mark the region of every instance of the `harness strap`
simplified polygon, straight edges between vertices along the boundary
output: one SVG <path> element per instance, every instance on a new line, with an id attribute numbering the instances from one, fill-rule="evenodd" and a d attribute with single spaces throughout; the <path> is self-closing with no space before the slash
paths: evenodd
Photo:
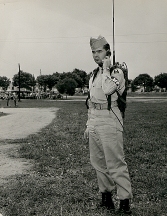
<path id="1" fill-rule="evenodd" d="M 124 98 L 120 95 L 118 91 L 116 91 L 119 98 L 122 102 L 126 104 L 126 100 L 124 100 Z"/>
<path id="2" fill-rule="evenodd" d="M 92 82 L 93 84 L 94 80 L 96 77 L 99 70 L 99 67 L 97 68 L 93 71 L 93 78 Z"/>
<path id="3" fill-rule="evenodd" d="M 112 94 L 108 95 L 107 99 L 108 103 L 108 110 L 111 110 L 111 95 Z"/>

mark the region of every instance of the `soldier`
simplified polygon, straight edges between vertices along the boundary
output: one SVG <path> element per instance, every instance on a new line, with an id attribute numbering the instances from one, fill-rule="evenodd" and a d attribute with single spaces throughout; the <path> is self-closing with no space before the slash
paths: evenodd
<path id="1" fill-rule="evenodd" d="M 10 106 L 10 100 L 11 98 L 10 93 L 8 93 L 6 94 L 7 106 Z"/>
<path id="2" fill-rule="evenodd" d="M 13 95 L 13 97 L 15 108 L 17 105 L 17 97 L 16 93 L 13 93 L 12 97 Z"/>
<path id="3" fill-rule="evenodd" d="M 102 195 L 102 201 L 100 206 L 104 206 L 111 210 L 115 209 L 114 203 L 112 199 L 112 192 L 115 187 L 117 188 L 117 194 L 120 200 L 119 211 L 127 214 L 131 214 L 130 205 L 130 200 L 132 197 L 131 184 L 127 165 L 125 161 L 123 147 L 123 121 L 121 113 L 117 105 L 118 96 L 117 92 L 121 95 L 125 88 L 125 81 L 123 73 L 121 70 L 113 70 L 111 74 L 110 73 L 111 64 L 110 57 L 111 53 L 110 50 L 110 46 L 104 37 L 100 36 L 96 39 L 92 38 L 90 40 L 90 44 L 94 61 L 98 64 L 98 68 L 94 70 L 89 81 L 89 88 L 90 96 L 88 100 L 88 106 L 89 104 L 87 127 L 84 134 L 85 138 L 89 139 L 90 157 L 91 164 L 95 168 L 97 176 L 99 189 Z M 109 95 L 111 95 L 110 100 L 107 100 Z"/>

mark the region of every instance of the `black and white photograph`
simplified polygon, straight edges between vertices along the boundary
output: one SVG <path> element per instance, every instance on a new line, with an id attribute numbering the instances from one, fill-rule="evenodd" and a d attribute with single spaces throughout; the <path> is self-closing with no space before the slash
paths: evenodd
<path id="1" fill-rule="evenodd" d="M 0 0 L 0 148 L 0 216 L 122 216 L 126 215 L 137 216 L 167 216 L 167 49 L 167 0 L 37 0 Z"/>

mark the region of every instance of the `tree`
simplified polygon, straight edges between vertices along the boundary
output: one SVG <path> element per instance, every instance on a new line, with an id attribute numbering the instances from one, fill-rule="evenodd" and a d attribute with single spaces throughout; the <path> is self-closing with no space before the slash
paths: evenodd
<path id="1" fill-rule="evenodd" d="M 81 90 L 84 86 L 84 84 L 82 78 L 78 75 L 74 73 L 72 73 L 72 79 L 74 79 L 75 80 L 77 84 L 77 88 L 81 88 Z"/>
<path id="2" fill-rule="evenodd" d="M 48 75 L 41 75 L 39 76 L 38 76 L 36 80 L 37 82 L 40 86 L 40 87 L 44 89 L 45 92 L 46 90 L 47 85 Z"/>
<path id="3" fill-rule="evenodd" d="M 71 79 L 75 80 L 75 83 L 76 87 L 81 88 L 82 88 L 86 85 L 87 81 L 87 76 L 88 76 L 85 71 L 77 69 L 74 69 L 73 72 L 69 72 L 57 73 L 59 72 L 54 73 L 51 75 L 41 75 L 37 77 L 37 81 L 40 86 L 46 91 L 46 87 L 47 87 L 51 90 L 53 86 L 54 86 L 58 84 L 59 88 L 61 83 L 61 86 L 65 79 Z M 63 79 L 63 82 L 60 82 L 60 80 L 62 81 Z"/>
<path id="4" fill-rule="evenodd" d="M 85 82 L 85 84 L 88 88 L 89 84 L 89 81 L 91 76 L 91 72 L 88 74 L 87 74 Z"/>
<path id="5" fill-rule="evenodd" d="M 53 73 L 52 76 L 55 82 L 56 85 L 60 79 L 60 75 L 57 71 L 56 73 Z"/>
<path id="6" fill-rule="evenodd" d="M 67 73 L 63 72 L 64 73 L 61 73 L 59 78 L 61 79 L 59 80 L 62 80 L 66 78 L 67 77 Z"/>
<path id="7" fill-rule="evenodd" d="M 71 95 L 71 96 L 75 94 L 75 89 L 77 85 L 76 81 L 74 79 L 70 78 L 66 78 L 64 79 L 59 81 L 56 87 L 57 87 L 57 90 L 62 94 L 67 93 L 65 94 Z"/>
<path id="8" fill-rule="evenodd" d="M 6 76 L 2 76 L 2 78 L 0 75 L 0 86 L 1 86 L 3 90 L 7 90 L 7 89 L 10 84 L 10 78 L 9 80 Z"/>
<path id="9" fill-rule="evenodd" d="M 165 88 L 167 91 L 167 73 L 162 73 L 160 74 L 156 76 L 155 76 L 154 80 L 154 84 L 160 87 L 161 88 Z"/>
<path id="10" fill-rule="evenodd" d="M 76 87 L 80 88 L 84 88 L 82 87 L 84 86 L 82 78 L 76 73 L 72 72 L 65 72 L 67 73 L 63 72 L 64 73 L 60 74 L 60 79 L 62 80 L 66 79 L 66 78 L 75 80 L 75 81 L 77 85 Z"/>
<path id="11" fill-rule="evenodd" d="M 78 87 L 82 88 L 86 85 L 87 79 L 87 73 L 85 71 L 77 69 L 78 68 L 75 68 L 72 73 L 72 74 L 76 74 L 79 78 L 80 77 L 81 82 L 80 82 Z"/>
<path id="12" fill-rule="evenodd" d="M 41 75 L 37 77 L 37 81 L 40 86 L 44 89 L 45 92 L 46 90 L 47 86 L 48 87 L 50 91 L 51 91 L 54 86 L 56 85 L 59 80 L 59 75 L 58 73 L 54 73 L 51 75 Z"/>
<path id="13" fill-rule="evenodd" d="M 49 88 L 50 92 L 51 91 L 53 87 L 53 85 L 54 87 L 57 82 L 57 77 L 53 75 L 48 75 L 46 79 L 46 83 L 48 88 Z"/>
<path id="14" fill-rule="evenodd" d="M 36 85 L 36 81 L 34 76 L 33 74 L 32 81 L 32 87 L 33 93 Z"/>
<path id="15" fill-rule="evenodd" d="M 141 74 L 135 78 L 132 82 L 132 86 L 133 88 L 131 89 L 136 89 L 138 85 L 139 86 L 143 86 L 144 87 L 144 91 L 148 92 L 152 90 L 153 86 L 153 79 L 150 75 L 146 74 Z"/>
<path id="16" fill-rule="evenodd" d="M 27 72 L 20 71 L 20 86 L 21 88 L 25 88 L 29 90 L 32 90 L 32 86 L 33 88 L 35 84 L 35 80 L 33 75 Z M 13 86 L 19 86 L 19 74 L 15 74 L 13 78 Z"/>

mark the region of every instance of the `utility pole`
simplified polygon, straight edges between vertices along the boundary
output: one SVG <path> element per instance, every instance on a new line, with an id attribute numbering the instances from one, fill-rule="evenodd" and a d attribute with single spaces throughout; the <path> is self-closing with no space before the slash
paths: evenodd
<path id="1" fill-rule="evenodd" d="M 35 86 L 35 78 L 33 73 L 33 92 L 34 94 Z"/>
<path id="2" fill-rule="evenodd" d="M 20 83 L 21 85 L 20 80 L 20 64 L 18 64 L 19 68 L 19 93 L 18 97 L 19 96 L 18 100 L 20 103 Z"/>
<path id="3" fill-rule="evenodd" d="M 115 65 L 116 63 L 115 47 L 115 22 L 114 7 L 114 0 L 112 0 L 113 4 L 113 9 L 112 7 L 113 11 L 113 65 Z M 120 65 L 118 61 L 117 64 L 123 71 L 124 72 L 124 76 L 126 84 L 125 87 L 126 85 L 126 91 L 128 88 L 128 83 L 129 85 L 128 80 L 128 69 L 126 63 L 124 62 L 121 64 Z"/>
<path id="4" fill-rule="evenodd" d="M 114 24 L 114 0 L 113 1 L 113 65 L 115 65 L 115 37 Z"/>

